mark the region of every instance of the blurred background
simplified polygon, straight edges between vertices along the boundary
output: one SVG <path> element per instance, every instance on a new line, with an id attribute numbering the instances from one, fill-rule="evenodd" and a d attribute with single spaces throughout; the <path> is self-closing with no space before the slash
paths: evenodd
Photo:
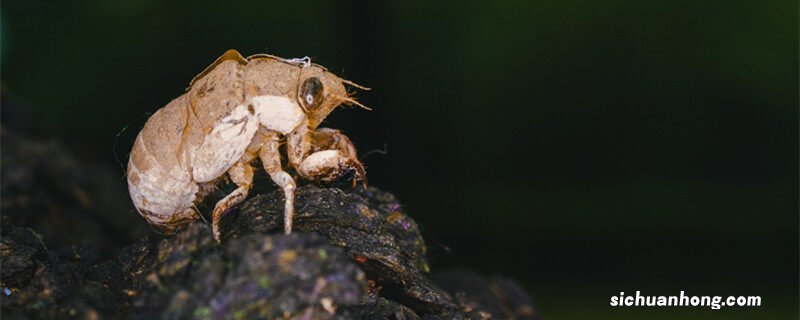
<path id="1" fill-rule="evenodd" d="M 434 269 L 467 264 L 482 274 L 502 274 L 522 282 L 547 319 L 712 319 L 797 319 L 798 308 L 798 1 L 521 1 L 497 2 L 366 1 L 254 2 L 121 0 L 37 1 L 4 1 L 0 33 L 3 93 L 30 107 L 35 121 L 84 159 L 99 159 L 118 172 L 120 186 L 125 180 L 112 150 L 120 130 L 118 152 L 123 163 L 146 116 L 182 93 L 189 80 L 230 47 L 247 55 L 264 52 L 285 57 L 309 57 L 342 76 L 374 89 L 358 95 L 374 112 L 348 108 L 336 111 L 324 125 L 344 130 L 365 157 L 370 184 L 395 193 L 424 230 Z M 638 290 L 650 295 L 761 295 L 762 308 L 610 308 L 609 297 Z"/>

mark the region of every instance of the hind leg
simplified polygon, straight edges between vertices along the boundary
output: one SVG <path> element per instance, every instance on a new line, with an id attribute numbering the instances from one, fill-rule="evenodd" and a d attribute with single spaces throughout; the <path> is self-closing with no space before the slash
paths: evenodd
<path id="1" fill-rule="evenodd" d="M 212 228 L 214 239 L 220 242 L 220 236 L 219 225 L 222 215 L 229 209 L 242 202 L 247 196 L 252 186 L 254 173 L 252 166 L 243 159 L 238 162 L 228 170 L 228 174 L 233 182 L 239 187 L 219 201 L 217 203 L 212 215 Z"/>

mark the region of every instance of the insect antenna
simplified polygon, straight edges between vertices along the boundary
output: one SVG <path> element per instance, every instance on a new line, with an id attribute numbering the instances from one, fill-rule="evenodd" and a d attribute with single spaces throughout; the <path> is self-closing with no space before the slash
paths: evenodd
<path id="1" fill-rule="evenodd" d="M 359 89 L 367 91 L 371 90 L 371 88 L 360 85 L 349 80 L 343 79 L 341 79 L 343 83 Z"/>
<path id="2" fill-rule="evenodd" d="M 355 105 L 367 110 L 371 111 L 372 109 L 360 103 L 356 100 L 350 97 L 339 97 L 341 100 L 345 102 L 345 104 L 351 105 Z"/>

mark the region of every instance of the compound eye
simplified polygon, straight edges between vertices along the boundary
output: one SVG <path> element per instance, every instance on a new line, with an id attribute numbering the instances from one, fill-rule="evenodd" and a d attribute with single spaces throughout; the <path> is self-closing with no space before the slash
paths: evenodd
<path id="1" fill-rule="evenodd" d="M 315 77 L 310 77 L 304 81 L 301 85 L 300 90 L 300 98 L 301 102 L 306 109 L 312 109 L 318 107 L 321 103 L 323 99 L 323 85 L 319 78 Z"/>

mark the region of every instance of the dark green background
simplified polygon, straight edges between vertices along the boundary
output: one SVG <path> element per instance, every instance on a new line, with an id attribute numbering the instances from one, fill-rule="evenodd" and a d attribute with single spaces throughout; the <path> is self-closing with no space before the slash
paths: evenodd
<path id="1" fill-rule="evenodd" d="M 131 129 L 120 137 L 122 158 L 146 115 L 182 93 L 189 80 L 229 47 L 246 55 L 264 52 L 287 57 L 309 56 L 343 76 L 375 89 L 359 95 L 374 111 L 338 110 L 326 124 L 344 130 L 363 152 L 388 146 L 388 155 L 373 154 L 365 159 L 371 184 L 396 193 L 427 234 L 434 270 L 465 263 L 483 274 L 503 274 L 518 279 L 529 291 L 548 319 L 710 319 L 797 319 L 798 305 L 798 1 L 477 1 L 441 2 L 421 1 L 293 2 L 158 1 L 154 0 L 85 1 L 4 1 L 2 9 L 2 86 L 9 94 L 33 108 L 34 116 L 86 157 L 98 157 L 116 167 L 112 148 L 117 132 L 132 120 Z M 762 295 L 764 307 L 711 310 L 703 308 L 610 308 L 609 297 L 638 290 L 647 294 Z"/>

